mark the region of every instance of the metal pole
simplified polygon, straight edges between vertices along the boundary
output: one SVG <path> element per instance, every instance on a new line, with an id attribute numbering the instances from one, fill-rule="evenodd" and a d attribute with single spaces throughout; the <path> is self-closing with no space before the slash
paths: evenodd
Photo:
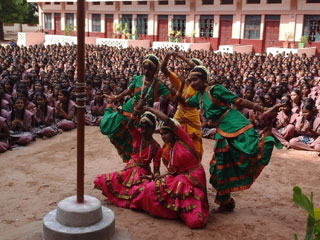
<path id="1" fill-rule="evenodd" d="M 77 92 L 76 104 L 77 110 L 77 203 L 84 203 L 84 119 L 86 103 L 85 99 L 86 95 L 85 90 L 84 74 L 85 68 L 85 0 L 78 0 L 77 3 L 77 80 L 76 84 Z"/>

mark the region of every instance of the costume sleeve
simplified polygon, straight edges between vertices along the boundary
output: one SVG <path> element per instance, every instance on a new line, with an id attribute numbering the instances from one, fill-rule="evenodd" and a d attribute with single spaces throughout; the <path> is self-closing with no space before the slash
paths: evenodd
<path id="1" fill-rule="evenodd" d="M 166 85 L 162 82 L 161 83 L 159 86 L 158 91 L 158 95 L 161 96 L 165 96 L 166 98 L 170 98 L 171 96 L 170 90 L 168 89 Z"/>
<path id="2" fill-rule="evenodd" d="M 195 149 L 194 145 L 191 138 L 187 132 L 180 126 L 178 126 L 176 130 L 174 132 L 177 136 L 179 139 L 180 140 L 188 145 L 194 149 Z"/>
<path id="3" fill-rule="evenodd" d="M 199 91 L 198 93 L 187 99 L 186 98 L 186 103 L 191 107 L 198 108 L 200 103 L 200 96 L 201 98 Z"/>
<path id="4" fill-rule="evenodd" d="M 131 81 L 129 85 L 129 88 L 133 93 L 136 86 L 136 84 L 138 77 L 136 76 L 134 76 L 132 81 Z"/>
<path id="5" fill-rule="evenodd" d="M 160 146 L 161 145 L 158 145 L 157 143 L 153 146 L 156 147 L 158 146 L 156 154 L 153 160 L 153 163 L 154 167 L 160 167 L 161 162 L 161 158 L 163 150 Z"/>
<path id="6" fill-rule="evenodd" d="M 227 89 L 224 86 L 220 85 L 216 85 L 215 87 L 211 89 L 211 93 L 213 97 L 214 98 L 222 102 L 230 104 L 234 103 L 239 97 L 236 95 L 232 93 Z"/>
<path id="7" fill-rule="evenodd" d="M 179 86 L 180 88 L 181 82 L 179 78 L 175 72 L 168 70 L 169 74 L 169 76 L 168 76 L 171 83 L 175 89 L 176 90 L 178 90 Z"/>

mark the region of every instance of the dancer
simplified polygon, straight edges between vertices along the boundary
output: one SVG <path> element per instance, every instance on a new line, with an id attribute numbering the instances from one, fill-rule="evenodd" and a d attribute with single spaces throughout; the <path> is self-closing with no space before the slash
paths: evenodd
<path id="1" fill-rule="evenodd" d="M 138 202 L 141 197 L 140 194 L 144 187 L 149 181 L 147 176 L 160 176 L 160 160 L 162 152 L 162 149 L 153 137 L 153 134 L 155 130 L 156 118 L 151 112 L 145 112 L 141 117 L 139 122 L 141 126 L 140 128 L 135 127 L 134 120 L 130 119 L 127 126 L 133 138 L 133 152 L 129 161 L 123 170 L 105 174 L 102 174 L 94 180 L 95 188 L 100 189 L 107 198 L 114 204 L 120 207 L 133 208 L 137 209 L 140 208 Z M 154 170 L 152 174 L 150 164 L 153 160 Z M 136 116 L 136 112 L 133 112 L 133 116 Z"/>
<path id="2" fill-rule="evenodd" d="M 129 94 L 135 94 L 121 107 L 117 109 L 119 110 L 114 113 L 112 107 L 107 107 L 101 120 L 100 129 L 102 133 L 108 136 L 112 144 L 116 147 L 119 154 L 122 158 L 124 162 L 126 162 L 131 159 L 132 147 L 132 137 L 126 126 L 128 121 L 131 116 L 134 107 L 140 99 L 146 99 L 149 106 L 152 106 L 154 102 L 158 100 L 161 95 L 167 98 L 171 97 L 170 90 L 155 76 L 158 72 L 160 63 L 158 58 L 154 55 L 148 55 L 142 63 L 144 74 L 134 77 L 128 88 L 117 96 L 106 96 L 110 101 L 115 101 Z"/>
<path id="3" fill-rule="evenodd" d="M 180 102 L 192 107 L 200 107 L 200 111 L 204 113 L 206 118 L 211 120 L 217 128 L 215 148 L 213 157 L 210 164 L 210 182 L 217 191 L 215 202 L 220 205 L 217 211 L 233 211 L 235 204 L 234 200 L 231 196 L 231 192 L 248 189 L 259 175 L 263 168 L 269 163 L 274 145 L 276 141 L 271 135 L 271 125 L 263 130 L 260 137 L 254 129 L 250 121 L 246 118 L 237 110 L 229 106 L 232 104 L 238 107 L 252 109 L 264 113 L 263 117 L 265 121 L 270 121 L 272 114 L 282 105 L 280 104 L 270 108 L 266 108 L 247 100 L 240 98 L 229 91 L 221 85 L 207 86 L 209 78 L 209 73 L 205 67 L 201 66 L 196 66 L 189 75 L 189 80 L 192 86 L 198 93 L 187 100 L 181 95 L 183 84 L 180 88 L 177 97 Z M 270 124 L 265 122 L 266 125 Z"/>
<path id="4" fill-rule="evenodd" d="M 168 170 L 168 173 L 154 178 L 156 179 L 147 184 L 144 188 L 142 199 L 142 209 L 154 216 L 171 219 L 175 219 L 179 217 L 191 228 L 200 228 L 205 226 L 208 220 L 209 208 L 207 198 L 205 172 L 190 136 L 183 129 L 176 120 L 170 118 L 161 112 L 149 107 L 144 107 L 144 109 L 153 113 L 164 122 L 159 131 L 165 144 L 163 150 L 163 162 Z"/>
<path id="5" fill-rule="evenodd" d="M 174 116 L 174 119 L 178 120 L 183 128 L 191 137 L 197 152 L 201 160 L 203 152 L 202 139 L 202 131 L 199 112 L 197 108 L 188 107 L 178 102 L 178 108 Z M 165 76 L 169 78 L 173 86 L 175 91 L 179 91 L 178 90 L 182 82 L 177 74 L 167 68 L 167 64 L 170 57 L 171 56 L 181 59 L 187 63 L 186 71 L 190 71 L 197 65 L 202 65 L 202 62 L 198 59 L 194 58 L 190 60 L 184 56 L 179 53 L 169 51 L 165 57 L 161 65 L 161 70 Z M 187 81 L 186 86 L 182 89 L 182 94 L 185 98 L 189 98 L 196 94 L 196 92 Z"/>

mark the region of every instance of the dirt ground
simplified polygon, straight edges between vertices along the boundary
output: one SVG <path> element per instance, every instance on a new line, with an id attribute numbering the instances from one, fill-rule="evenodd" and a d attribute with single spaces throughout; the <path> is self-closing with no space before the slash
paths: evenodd
<path id="1" fill-rule="evenodd" d="M 314 192 L 316 206 L 320 206 L 320 159 L 316 153 L 291 150 L 275 150 L 270 163 L 263 171 L 261 175 L 249 190 L 233 194 L 236 201 L 236 208 L 233 213 L 225 214 L 211 214 L 207 225 L 204 229 L 194 230 L 189 229 L 182 221 L 161 219 L 153 217 L 145 213 L 119 208 L 108 204 L 105 198 L 100 191 L 93 189 L 93 180 L 99 174 L 122 169 L 124 165 L 106 136 L 101 134 L 98 127 L 86 127 L 85 154 L 85 194 L 96 197 L 101 200 L 102 204 L 112 209 L 116 216 L 116 228 L 121 231 L 127 231 L 133 239 L 183 239 L 187 240 L 194 239 L 201 240 L 214 239 L 225 240 L 230 239 L 259 240 L 264 239 L 277 240 L 292 239 L 295 232 L 303 239 L 306 225 L 306 213 L 295 205 L 292 200 L 293 186 L 298 185 L 303 189 L 304 193 Z M 42 218 L 50 211 L 56 208 L 59 201 L 76 193 L 76 130 L 45 140 L 39 139 L 26 147 L 0 154 L 0 240 L 40 240 L 42 231 Z M 208 172 L 209 163 L 212 153 L 213 140 L 204 139 L 204 152 L 203 163 Z M 208 184 L 208 195 L 210 208 L 215 207 L 214 201 L 215 191 Z M 158 134 L 155 138 L 161 141 Z"/>

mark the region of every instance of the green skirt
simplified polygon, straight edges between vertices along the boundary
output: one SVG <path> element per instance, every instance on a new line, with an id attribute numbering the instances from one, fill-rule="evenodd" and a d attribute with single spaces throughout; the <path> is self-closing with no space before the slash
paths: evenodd
<path id="1" fill-rule="evenodd" d="M 210 164 L 210 182 L 217 191 L 220 196 L 228 194 L 232 192 L 248 189 L 259 175 L 263 169 L 269 163 L 275 143 L 278 148 L 282 147 L 280 143 L 275 140 L 272 136 L 260 137 L 253 127 L 249 129 L 236 137 L 228 138 L 221 136 L 218 132 L 216 135 L 216 140 L 214 154 Z"/>
<path id="2" fill-rule="evenodd" d="M 131 153 L 133 152 L 132 145 L 132 138 L 131 134 L 128 129 L 127 124 L 129 119 L 118 111 L 114 112 L 111 107 L 110 107 L 105 110 L 104 115 L 101 121 L 100 125 L 100 129 L 103 134 L 108 136 L 111 142 L 116 148 L 119 154 L 122 158 L 124 162 L 128 162 L 131 158 Z"/>

